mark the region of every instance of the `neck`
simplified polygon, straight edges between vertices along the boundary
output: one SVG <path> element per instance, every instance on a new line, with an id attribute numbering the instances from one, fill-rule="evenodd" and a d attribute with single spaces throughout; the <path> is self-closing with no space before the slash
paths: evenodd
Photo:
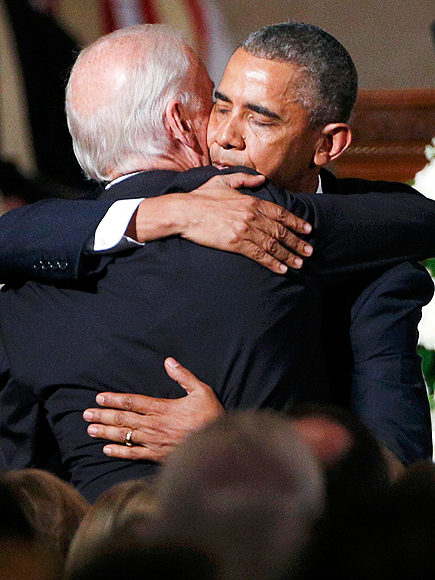
<path id="1" fill-rule="evenodd" d="M 186 152 L 182 152 L 178 151 L 174 152 L 169 152 L 159 156 L 151 156 L 144 158 L 139 158 L 132 163 L 130 173 L 143 171 L 160 170 L 185 171 L 197 167 L 208 165 L 208 160 L 192 151 L 188 149 Z M 109 173 L 110 180 L 113 180 L 124 175 L 118 171 L 114 170 Z"/>
<path id="2" fill-rule="evenodd" d="M 318 187 L 319 179 L 319 168 L 316 168 L 316 171 L 311 172 L 306 172 L 303 174 L 296 176 L 282 185 L 288 191 L 292 193 L 316 193 Z"/>

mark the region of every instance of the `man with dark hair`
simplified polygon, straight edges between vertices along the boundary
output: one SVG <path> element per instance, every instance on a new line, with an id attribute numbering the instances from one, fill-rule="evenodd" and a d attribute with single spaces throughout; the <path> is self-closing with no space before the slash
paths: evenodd
<path id="1" fill-rule="evenodd" d="M 258 58 L 291 63 L 299 67 L 302 72 L 301 82 L 294 89 L 299 101 L 311 114 L 310 123 L 312 127 L 324 126 L 332 122 L 348 122 L 350 118 L 357 96 L 358 82 L 357 72 L 352 59 L 343 45 L 327 32 L 315 26 L 304 23 L 288 22 L 264 27 L 250 34 L 246 40 L 240 44 L 240 48 Z"/>

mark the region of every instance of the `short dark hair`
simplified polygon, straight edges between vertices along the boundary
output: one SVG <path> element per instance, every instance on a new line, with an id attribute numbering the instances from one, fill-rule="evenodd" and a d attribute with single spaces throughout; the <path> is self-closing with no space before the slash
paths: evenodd
<path id="1" fill-rule="evenodd" d="M 256 57 L 292 63 L 301 67 L 302 77 L 297 90 L 298 99 L 301 105 L 311 112 L 310 124 L 313 128 L 335 122 L 348 122 L 356 100 L 358 84 L 356 68 L 350 55 L 341 43 L 331 35 L 322 29 L 310 24 L 295 22 L 288 22 L 266 26 L 251 34 L 239 47 Z"/>

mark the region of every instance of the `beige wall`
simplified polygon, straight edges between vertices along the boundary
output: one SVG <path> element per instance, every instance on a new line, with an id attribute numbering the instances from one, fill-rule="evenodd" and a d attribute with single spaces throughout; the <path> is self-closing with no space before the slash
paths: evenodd
<path id="1" fill-rule="evenodd" d="M 360 75 L 360 88 L 435 87 L 435 48 L 430 31 L 430 25 L 435 19 L 435 0 L 213 0 L 222 8 L 235 43 L 240 42 L 251 31 L 263 25 L 291 19 L 313 23 L 324 28 L 339 39 L 348 49 L 355 61 Z M 81 40 L 90 41 L 100 35 L 96 25 L 99 0 L 59 0 L 61 19 L 75 31 Z M 165 0 L 165 4 L 170 5 L 171 0 Z"/>
<path id="2" fill-rule="evenodd" d="M 435 19 L 435 4 L 432 0 L 237 0 L 217 0 L 225 11 L 232 34 L 236 41 L 240 41 L 251 31 L 263 25 L 291 19 L 313 23 L 324 28 L 339 39 L 348 49 L 355 61 L 360 75 L 360 84 L 361 88 L 418 87 L 435 87 L 435 50 L 430 31 L 430 25 Z"/>

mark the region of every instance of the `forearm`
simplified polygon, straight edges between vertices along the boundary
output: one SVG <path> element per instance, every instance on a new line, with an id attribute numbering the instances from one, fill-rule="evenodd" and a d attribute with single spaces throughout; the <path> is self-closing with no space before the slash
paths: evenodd
<path id="1" fill-rule="evenodd" d="M 188 225 L 189 222 L 188 201 L 185 194 L 174 193 L 162 196 L 147 198 L 142 201 L 138 207 L 131 220 L 125 233 L 125 235 L 141 243 L 155 240 L 183 233 Z"/>
<path id="2" fill-rule="evenodd" d="M 271 201 L 240 193 L 234 188 L 259 186 L 263 181 L 263 176 L 240 173 L 216 175 L 196 189 L 187 193 L 171 193 L 155 198 L 147 198 L 139 205 L 126 233 L 140 242 L 144 242 L 169 236 L 178 235 L 195 243 L 213 248 L 241 254 L 277 273 L 284 274 L 289 267 L 297 269 L 303 265 L 303 258 L 311 255 L 312 247 L 302 238 L 311 232 L 311 225 L 302 219 Z"/>

